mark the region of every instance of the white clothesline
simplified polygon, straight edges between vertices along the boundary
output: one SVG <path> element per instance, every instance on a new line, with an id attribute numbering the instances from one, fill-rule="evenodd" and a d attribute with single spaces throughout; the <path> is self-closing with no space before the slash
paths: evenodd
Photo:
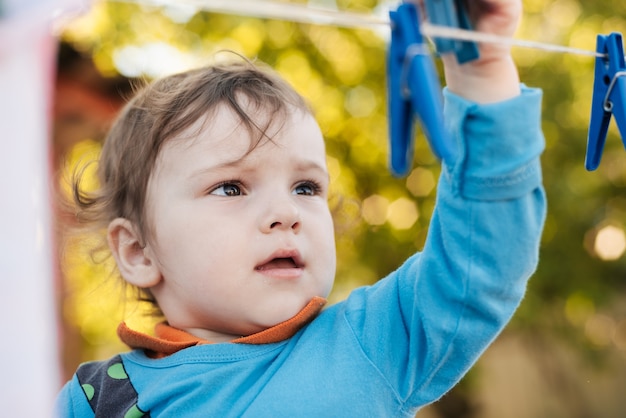
<path id="1" fill-rule="evenodd" d="M 327 25 L 351 28 L 361 28 L 378 29 L 390 26 L 390 21 L 388 17 L 371 14 L 341 11 L 335 9 L 316 7 L 307 5 L 270 0 L 110 0 L 120 2 L 131 2 L 144 5 L 158 7 L 166 6 L 171 7 L 185 6 L 210 12 L 230 14 L 261 18 L 284 20 L 302 23 Z M 444 38 L 483 43 L 493 43 L 525 48 L 537 49 L 552 52 L 581 55 L 595 57 L 601 57 L 605 55 L 594 51 L 541 42 L 524 40 L 450 27 L 435 25 L 424 21 L 420 26 L 422 34 L 434 38 Z"/>

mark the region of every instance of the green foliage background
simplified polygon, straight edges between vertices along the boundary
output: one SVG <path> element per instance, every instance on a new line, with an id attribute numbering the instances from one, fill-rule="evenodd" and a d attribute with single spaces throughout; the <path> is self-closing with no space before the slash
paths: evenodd
<path id="1" fill-rule="evenodd" d="M 414 170 L 408 178 L 398 179 L 389 175 L 385 90 L 385 40 L 382 34 L 368 29 L 357 30 L 191 11 L 181 7 L 152 7 L 113 1 L 96 3 L 90 14 L 72 23 L 62 36 L 77 48 L 92 55 L 101 73 L 112 76 L 121 70 L 115 65 L 123 48 L 167 44 L 176 48 L 179 61 L 146 57 L 144 72 L 130 75 L 150 77 L 149 67 L 177 64 L 196 65 L 213 60 L 219 50 L 230 49 L 273 66 L 311 102 L 326 138 L 337 212 L 337 234 L 339 266 L 333 301 L 344 297 L 352 287 L 373 282 L 388 273 L 423 245 L 434 201 L 434 183 L 440 168 L 421 135 L 417 137 Z M 549 201 L 549 213 L 542 245 L 540 267 L 531 282 L 528 293 L 508 330 L 536 335 L 557 335 L 600 367 L 608 350 L 626 353 L 626 266 L 623 255 L 615 260 L 604 260 L 593 251 L 596 234 L 608 224 L 622 231 L 626 217 L 626 152 L 613 121 L 600 169 L 590 173 L 583 168 L 592 93 L 594 58 L 517 48 L 514 53 L 524 82 L 544 90 L 543 124 L 547 146 L 543 159 L 545 185 Z M 526 0 L 524 20 L 516 37 L 593 50 L 597 33 L 624 32 L 626 28 L 626 3 L 603 0 L 588 2 L 573 0 Z M 71 289 L 86 289 L 67 301 L 66 316 L 79 327 L 85 340 L 85 359 L 117 350 L 113 330 L 121 315 L 107 313 L 110 308 L 119 313 L 118 303 L 112 309 L 104 302 L 94 315 L 94 303 L 83 301 L 96 293 L 100 278 L 108 274 L 70 256 L 65 263 Z M 344 0 L 335 2 L 340 9 L 370 13 L 378 6 L 376 0 Z"/>

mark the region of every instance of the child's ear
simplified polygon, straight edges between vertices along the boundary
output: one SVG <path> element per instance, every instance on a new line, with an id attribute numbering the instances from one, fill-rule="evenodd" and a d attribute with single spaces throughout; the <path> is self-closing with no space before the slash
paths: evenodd
<path id="1" fill-rule="evenodd" d="M 109 225 L 107 233 L 108 244 L 115 259 L 119 270 L 123 278 L 129 283 L 140 288 L 149 288 L 154 286 L 160 282 L 161 278 L 160 272 L 151 252 L 142 245 L 139 235 L 134 226 L 129 220 L 122 218 L 116 218 Z"/>

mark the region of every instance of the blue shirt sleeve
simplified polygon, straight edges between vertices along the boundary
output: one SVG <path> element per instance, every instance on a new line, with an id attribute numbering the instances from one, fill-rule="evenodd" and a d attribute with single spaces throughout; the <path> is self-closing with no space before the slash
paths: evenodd
<path id="1" fill-rule="evenodd" d="M 55 402 L 55 407 L 54 418 L 71 418 L 76 417 L 87 418 L 94 417 L 95 415 L 80 384 L 76 375 L 75 375 L 67 382 L 58 395 Z"/>
<path id="2" fill-rule="evenodd" d="M 436 400 L 457 383 L 504 327 L 523 298 L 527 281 L 537 266 L 539 243 L 546 209 L 539 158 L 544 146 L 540 123 L 541 91 L 523 86 L 521 95 L 505 102 L 487 105 L 477 105 L 444 90 L 446 123 L 458 147 L 457 159 L 444 163 L 437 191 L 437 200 L 424 250 L 412 257 L 396 271 L 375 285 L 355 291 L 346 302 L 344 314 L 362 349 L 408 411 Z"/>

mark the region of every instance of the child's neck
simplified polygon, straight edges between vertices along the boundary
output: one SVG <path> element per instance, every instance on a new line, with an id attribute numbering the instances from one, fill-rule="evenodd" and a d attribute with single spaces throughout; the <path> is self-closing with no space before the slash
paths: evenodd
<path id="1" fill-rule="evenodd" d="M 290 319 L 260 332 L 243 337 L 239 336 L 224 341 L 204 339 L 185 331 L 171 327 L 165 323 L 158 324 L 155 329 L 156 336 L 151 336 L 128 328 L 124 322 L 118 328 L 118 335 L 123 342 L 134 349 L 143 349 L 152 358 L 162 358 L 188 347 L 199 345 L 227 342 L 242 344 L 266 344 L 278 342 L 288 339 L 310 322 L 319 314 L 326 303 L 326 299 L 319 297 L 314 297 L 300 312 Z"/>

